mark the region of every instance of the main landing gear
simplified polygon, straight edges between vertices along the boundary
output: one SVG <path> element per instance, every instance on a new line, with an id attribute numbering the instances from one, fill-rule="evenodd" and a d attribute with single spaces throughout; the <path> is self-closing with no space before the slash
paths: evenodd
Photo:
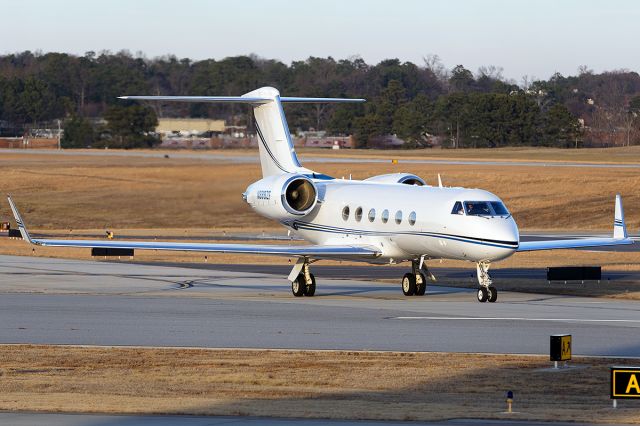
<path id="1" fill-rule="evenodd" d="M 289 276 L 291 283 L 292 292 L 295 297 L 299 297 L 306 296 L 310 297 L 314 296 L 316 288 L 316 283 L 314 275 L 310 273 L 309 260 L 305 258 L 300 258 L 292 270 Z"/>
<path id="2" fill-rule="evenodd" d="M 435 278 L 428 269 L 424 263 L 424 259 L 423 257 L 418 260 L 412 260 L 412 272 L 405 274 L 402 280 L 402 291 L 405 296 L 423 296 L 426 292 L 426 286 L 427 280 L 426 275 L 420 271 L 424 270 L 432 281 L 435 281 Z"/>
<path id="3" fill-rule="evenodd" d="M 490 267 L 490 262 L 477 262 L 477 273 L 478 281 L 480 286 L 477 292 L 477 298 L 479 302 L 487 302 L 487 301 L 491 303 L 496 302 L 498 293 L 496 288 L 492 286 L 492 281 L 488 271 Z"/>

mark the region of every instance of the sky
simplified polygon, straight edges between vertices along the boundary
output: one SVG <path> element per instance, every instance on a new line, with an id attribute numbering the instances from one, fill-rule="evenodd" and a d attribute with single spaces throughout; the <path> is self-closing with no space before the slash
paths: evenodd
<path id="1" fill-rule="evenodd" d="M 476 0 L 386 0 L 228 0 L 224 1 L 210 0 L 0 0 L 3 18 L 0 27 L 0 54 L 14 53 L 26 50 L 80 54 L 101 50 L 141 52 L 148 58 L 170 54 L 195 60 L 251 54 L 288 63 L 314 56 L 340 59 L 359 56 L 372 65 L 388 57 L 423 65 L 425 56 L 437 54 L 448 69 L 461 64 L 475 73 L 480 66 L 502 66 L 505 77 L 521 83 L 523 76 L 546 79 L 556 72 L 566 75 L 575 75 L 582 64 L 596 72 L 624 69 L 640 72 L 640 53 L 637 47 L 640 40 L 640 2 L 629 0 Z"/>

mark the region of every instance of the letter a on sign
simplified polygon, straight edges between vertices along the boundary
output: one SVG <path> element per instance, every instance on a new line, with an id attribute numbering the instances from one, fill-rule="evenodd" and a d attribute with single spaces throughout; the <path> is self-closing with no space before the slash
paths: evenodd
<path id="1" fill-rule="evenodd" d="M 634 389 L 636 393 L 640 394 L 640 386 L 636 377 L 636 374 L 632 374 L 630 377 L 625 393 L 629 393 L 631 389 Z"/>

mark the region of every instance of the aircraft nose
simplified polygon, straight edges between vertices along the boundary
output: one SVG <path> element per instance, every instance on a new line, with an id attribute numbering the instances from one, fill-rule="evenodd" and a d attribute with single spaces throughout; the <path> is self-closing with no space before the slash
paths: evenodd
<path id="1" fill-rule="evenodd" d="M 494 230 L 496 239 L 502 242 L 503 246 L 498 256 L 502 258 L 507 257 L 514 253 L 517 249 L 519 242 L 519 230 L 512 216 L 507 218 L 494 218 L 495 223 Z"/>

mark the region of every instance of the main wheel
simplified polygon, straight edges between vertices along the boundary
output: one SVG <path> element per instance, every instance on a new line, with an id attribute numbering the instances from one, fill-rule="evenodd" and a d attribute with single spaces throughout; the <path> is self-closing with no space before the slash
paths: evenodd
<path id="1" fill-rule="evenodd" d="M 403 294 L 406 296 L 411 296 L 415 294 L 416 292 L 416 282 L 415 277 L 412 273 L 408 273 L 404 275 L 402 282 L 402 286 Z"/>
<path id="2" fill-rule="evenodd" d="M 305 288 L 306 286 L 305 292 L 305 296 L 311 297 L 314 296 L 316 288 L 316 283 L 315 278 L 313 274 L 310 274 L 311 282 L 309 286 L 305 281 Z M 303 274 L 300 276 L 304 278 Z"/>
<path id="3" fill-rule="evenodd" d="M 488 292 L 486 288 L 484 287 L 480 287 L 477 292 L 477 298 L 479 302 L 486 302 L 488 299 Z"/>
<path id="4" fill-rule="evenodd" d="M 496 288 L 492 286 L 489 286 L 488 289 L 488 301 L 492 303 L 496 302 L 498 294 L 498 292 Z"/>
<path id="5" fill-rule="evenodd" d="M 425 294 L 426 290 L 426 278 L 424 274 L 420 273 L 421 281 L 423 282 L 419 283 L 416 282 L 416 288 L 415 295 L 419 296 L 423 296 Z"/>
<path id="6" fill-rule="evenodd" d="M 295 297 L 301 297 L 305 295 L 306 286 L 305 282 L 304 277 L 303 275 L 298 275 L 298 276 L 291 284 L 292 288 L 292 292 Z"/>

